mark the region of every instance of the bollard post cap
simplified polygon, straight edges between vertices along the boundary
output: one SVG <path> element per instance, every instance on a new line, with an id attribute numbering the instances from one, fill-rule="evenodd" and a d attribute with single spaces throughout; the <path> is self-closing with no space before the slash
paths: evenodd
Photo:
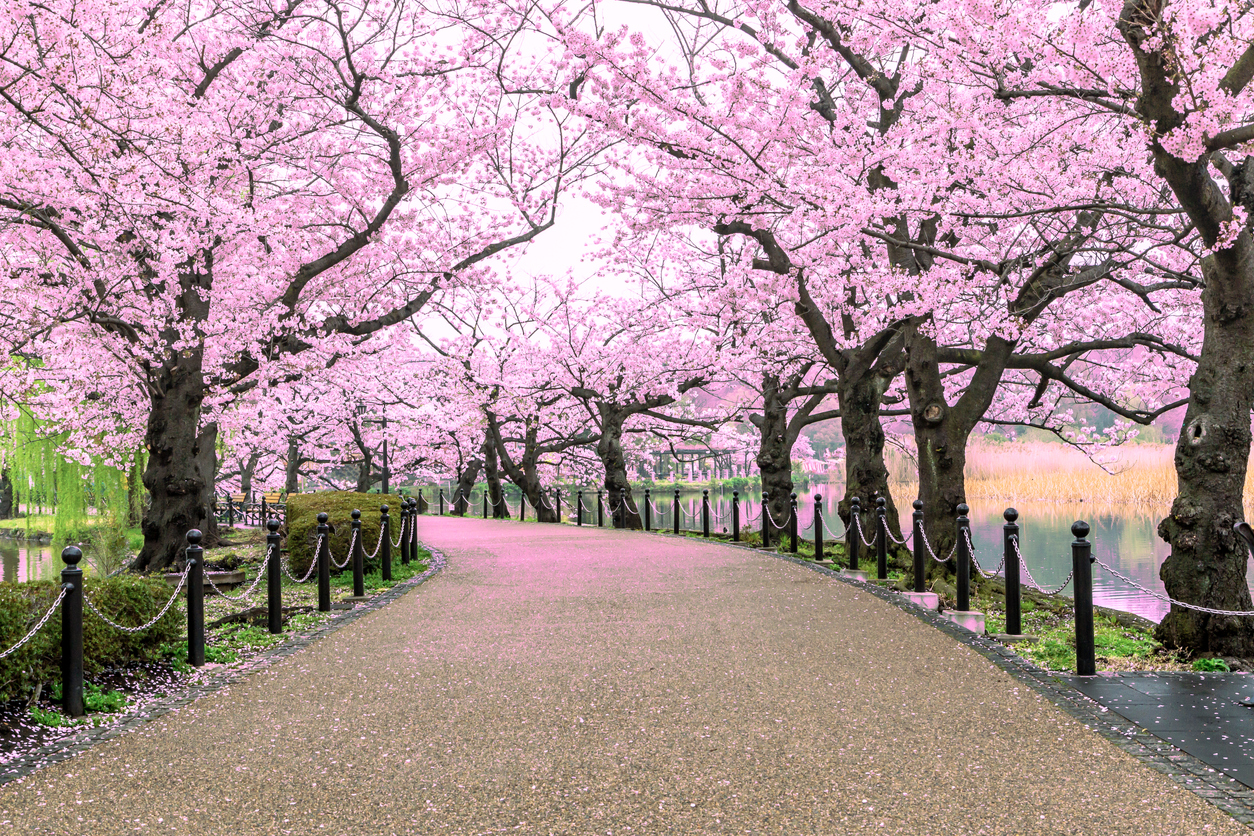
<path id="1" fill-rule="evenodd" d="M 1084 540 L 1091 531 L 1089 524 L 1083 521 L 1077 521 L 1071 526 L 1071 531 L 1077 540 Z"/>
<path id="2" fill-rule="evenodd" d="M 72 567 L 76 567 L 83 557 L 83 552 L 76 546 L 71 545 L 64 548 L 61 554 L 61 558 L 66 565 Z"/>
<path id="3" fill-rule="evenodd" d="M 768 498 L 769 496 L 768 492 L 763 491 L 762 496 L 764 500 Z"/>
<path id="4" fill-rule="evenodd" d="M 350 514 L 352 521 L 360 521 L 361 515 L 361 511 L 358 509 L 354 509 Z"/>
<path id="5" fill-rule="evenodd" d="M 268 530 L 271 534 L 277 533 L 281 525 L 280 520 L 273 518 L 268 520 L 266 525 Z"/>
<path id="6" fill-rule="evenodd" d="M 187 542 L 192 546 L 199 546 L 203 539 L 203 535 L 201 531 L 197 529 L 192 529 L 187 532 L 186 537 Z"/>
<path id="7" fill-rule="evenodd" d="M 956 509 L 958 516 L 963 517 L 967 516 L 969 512 L 969 506 L 964 503 L 960 503 Z"/>
<path id="8" fill-rule="evenodd" d="M 817 504 L 821 503 L 822 499 L 822 495 L 816 493 L 814 497 L 814 500 L 816 504 Z"/>
<path id="9" fill-rule="evenodd" d="M 881 496 L 877 498 L 876 502 L 877 508 L 886 508 L 886 498 Z"/>
<path id="10" fill-rule="evenodd" d="M 739 494 L 738 490 L 733 490 L 733 497 L 738 499 L 739 495 Z"/>
<path id="11" fill-rule="evenodd" d="M 924 504 L 921 499 L 917 499 L 913 501 L 912 506 L 916 511 L 922 511 Z"/>
<path id="12" fill-rule="evenodd" d="M 386 503 L 380 506 L 380 512 L 382 516 L 387 516 L 389 512 L 389 507 Z"/>
<path id="13" fill-rule="evenodd" d="M 320 525 L 324 525 L 328 523 L 329 518 L 328 514 L 324 513 L 319 513 L 317 516 L 317 521 Z"/>
<path id="14" fill-rule="evenodd" d="M 855 496 L 850 498 L 851 505 L 860 507 L 861 503 L 860 499 Z"/>
<path id="15" fill-rule="evenodd" d="M 1013 508 L 1007 508 L 1004 512 L 1003 516 L 1007 523 L 1013 524 L 1017 521 L 1019 514 L 1017 510 Z"/>
<path id="16" fill-rule="evenodd" d="M 709 493 L 709 489 L 703 489 L 702 494 L 703 492 L 703 496 L 707 496 L 708 498 Z"/>

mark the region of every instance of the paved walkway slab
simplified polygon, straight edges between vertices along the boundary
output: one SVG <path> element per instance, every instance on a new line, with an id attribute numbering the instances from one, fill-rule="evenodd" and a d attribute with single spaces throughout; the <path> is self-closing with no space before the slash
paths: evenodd
<path id="1" fill-rule="evenodd" d="M 847 834 L 1237 834 L 1247 829 L 1090 731 L 980 655 L 867 592 L 768 556 L 708 543 L 589 528 L 448 518 L 420 518 L 420 539 L 447 554 L 448 567 L 427 584 L 243 682 L 0 790 L 0 828 L 16 833 L 403 834 Z"/>

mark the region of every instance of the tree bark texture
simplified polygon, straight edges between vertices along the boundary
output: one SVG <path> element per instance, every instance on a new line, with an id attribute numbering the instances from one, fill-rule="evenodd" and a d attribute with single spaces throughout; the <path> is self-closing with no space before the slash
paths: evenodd
<path id="1" fill-rule="evenodd" d="M 145 442 L 149 457 L 142 481 L 152 500 L 143 520 L 144 547 L 133 565 L 138 571 L 160 571 L 183 565 L 187 530 L 200 529 L 205 535 L 204 546 L 216 543 L 216 530 L 210 510 L 214 489 L 213 479 L 216 451 L 217 425 L 212 423 L 200 428 L 200 412 L 205 390 L 201 369 L 201 352 L 197 349 L 187 349 L 173 357 L 166 365 L 161 376 L 163 386 L 152 389 Z"/>
<path id="2" fill-rule="evenodd" d="M 299 492 L 299 470 L 301 462 L 299 451 L 299 444 L 297 439 L 293 438 L 288 441 L 285 471 L 285 493 L 294 494 Z"/>
<path id="3" fill-rule="evenodd" d="M 841 429 L 846 449 L 845 476 L 845 493 L 838 506 L 838 513 L 844 525 L 849 526 L 852 497 L 858 497 L 864 510 L 875 508 L 875 499 L 882 495 L 886 500 L 886 521 L 890 531 L 900 539 L 900 524 L 898 511 L 889 488 L 889 473 L 884 459 L 885 436 L 879 415 L 883 396 L 892 379 L 876 372 L 865 374 L 847 374 L 838 378 L 838 396 L 841 412 Z M 861 521 L 864 533 L 874 518 L 864 516 Z"/>
<path id="4" fill-rule="evenodd" d="M 483 457 L 485 479 L 489 496 L 490 509 L 493 519 L 510 519 L 510 513 L 504 501 L 504 497 L 500 479 L 498 459 L 495 445 L 490 434 L 485 439 L 481 449 Z"/>
<path id="5" fill-rule="evenodd" d="M 472 456 L 459 473 L 451 513 L 458 516 L 464 516 L 470 513 L 468 500 L 462 500 L 463 497 L 469 497 L 471 491 L 478 480 L 479 474 L 483 467 L 483 460 Z"/>
<path id="6" fill-rule="evenodd" d="M 10 519 L 14 517 L 13 498 L 13 488 L 8 469 L 4 468 L 0 473 L 0 519 Z"/>
<path id="7" fill-rule="evenodd" d="M 773 543 L 787 531 L 791 510 L 791 495 L 793 491 L 791 450 L 795 439 L 789 431 L 788 420 L 788 400 L 780 396 L 780 381 L 777 375 L 765 374 L 762 382 L 763 410 L 759 427 L 759 448 L 755 460 L 760 472 L 762 490 L 766 497 L 762 513 L 769 513 L 771 519 L 770 532 Z"/>
<path id="8" fill-rule="evenodd" d="M 1208 156 L 1186 161 L 1170 154 L 1158 140 L 1183 124 L 1186 116 L 1175 109 L 1180 90 L 1179 62 L 1172 40 L 1161 38 L 1156 23 L 1160 9 L 1145 0 L 1128 0 L 1122 8 L 1118 25 L 1137 64 L 1142 86 L 1135 107 L 1145 121 L 1156 172 L 1164 179 L 1213 254 L 1203 259 L 1203 345 L 1197 368 L 1189 383 L 1189 401 L 1175 456 L 1178 492 L 1169 517 L 1160 523 L 1157 533 L 1171 545 L 1171 553 L 1159 570 L 1168 595 L 1178 600 L 1218 609 L 1244 611 L 1254 610 L 1246 581 L 1247 552 L 1231 525 L 1244 517 L 1243 491 L 1251 444 L 1250 419 L 1254 396 L 1254 237 L 1244 228 L 1228 246 L 1216 249 L 1224 224 L 1233 221 L 1235 205 L 1254 210 L 1254 163 L 1248 155 L 1227 176 L 1230 194 L 1225 195 L 1210 173 Z M 1244 657 L 1254 656 L 1254 618 L 1209 615 L 1174 606 L 1158 627 L 1157 638 L 1165 644 L 1203 652 Z M 1224 77 L 1223 88 L 1234 97 L 1250 81 L 1247 73 Z"/>
<path id="9" fill-rule="evenodd" d="M 633 496 L 622 445 L 622 435 L 626 414 L 607 404 L 598 404 L 602 427 L 596 450 L 605 469 L 604 488 L 613 512 L 611 516 L 615 528 L 641 530 L 643 526 L 641 509 Z"/>

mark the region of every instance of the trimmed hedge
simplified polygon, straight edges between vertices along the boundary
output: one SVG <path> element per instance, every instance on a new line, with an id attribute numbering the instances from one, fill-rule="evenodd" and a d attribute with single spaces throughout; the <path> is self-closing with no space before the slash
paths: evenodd
<path id="1" fill-rule="evenodd" d="M 89 676 L 107 667 L 157 659 L 162 645 L 185 635 L 187 610 L 176 602 L 156 624 L 141 633 L 125 633 L 104 623 L 84 606 L 84 672 Z M 98 607 L 117 623 L 129 626 L 138 625 L 152 619 L 175 591 L 164 579 L 125 575 L 110 578 L 85 578 L 85 592 Z M 61 648 L 61 614 L 58 608 L 39 632 L 20 650 L 0 661 L 0 700 L 24 697 L 37 684 L 60 680 Z M 16 644 L 48 609 L 59 593 L 59 581 L 36 581 L 22 583 L 0 582 L 0 652 Z"/>
<path id="2" fill-rule="evenodd" d="M 345 491 L 321 492 L 289 495 L 287 506 L 287 542 L 289 553 L 289 570 L 299 578 L 305 575 L 314 557 L 313 549 L 317 536 L 317 514 L 326 512 L 335 530 L 330 539 L 331 552 L 336 561 L 344 561 L 348 554 L 351 532 L 351 513 L 355 508 L 362 511 L 362 536 L 364 552 L 368 555 L 379 542 L 381 504 L 388 505 L 392 528 L 391 537 L 394 542 L 399 534 L 401 496 L 375 493 L 367 494 Z M 366 573 L 372 571 L 380 565 L 378 553 L 373 561 L 367 557 L 365 564 Z M 351 562 L 346 570 L 337 570 L 333 564 L 331 568 L 332 574 L 342 571 L 351 571 Z M 394 548 L 394 563 L 400 559 Z"/>

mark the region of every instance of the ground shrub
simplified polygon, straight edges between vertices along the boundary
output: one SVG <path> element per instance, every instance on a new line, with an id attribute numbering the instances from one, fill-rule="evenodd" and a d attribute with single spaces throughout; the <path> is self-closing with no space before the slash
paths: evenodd
<path id="1" fill-rule="evenodd" d="M 304 576 L 314 558 L 313 549 L 317 536 L 317 514 L 327 512 L 330 524 L 335 528 L 330 541 L 332 556 L 342 563 L 348 555 L 351 527 L 351 512 L 355 509 L 362 510 L 362 536 L 364 549 L 367 555 L 374 550 L 379 540 L 381 505 L 388 504 L 392 530 L 390 535 L 394 543 L 399 536 L 401 520 L 400 507 L 403 497 L 393 495 L 367 494 L 344 491 L 321 492 L 289 495 L 287 507 L 287 526 L 289 558 L 289 570 L 299 578 Z M 366 559 L 366 571 L 371 572 L 379 563 L 381 552 L 374 560 Z M 398 550 L 394 549 L 393 562 L 399 562 Z M 351 562 L 347 570 L 337 570 L 332 564 L 332 573 L 351 570 Z"/>
<path id="2" fill-rule="evenodd" d="M 186 609 L 177 601 L 156 624 L 141 633 L 125 633 L 106 624 L 84 607 L 84 663 L 86 675 L 91 675 L 103 669 L 158 658 L 160 646 L 185 631 Z M 122 575 L 111 578 L 86 578 L 85 591 L 95 605 L 117 623 L 135 627 L 154 617 L 166 603 L 174 591 L 163 579 Z M 25 696 L 36 684 L 60 681 L 61 647 L 61 614 L 59 610 L 52 614 L 47 623 L 22 649 L 0 661 L 0 699 L 5 700 Z M 22 583 L 0 583 L 0 652 L 13 646 L 43 615 L 59 593 L 59 582 L 35 581 Z"/>

